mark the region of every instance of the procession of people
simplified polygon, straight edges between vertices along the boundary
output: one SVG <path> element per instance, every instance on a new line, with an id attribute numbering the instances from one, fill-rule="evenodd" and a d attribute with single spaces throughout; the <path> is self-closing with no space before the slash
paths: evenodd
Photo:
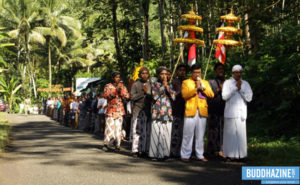
<path id="1" fill-rule="evenodd" d="M 247 103 L 252 100 L 253 93 L 248 82 L 242 79 L 243 68 L 239 64 L 232 67 L 232 78 L 225 80 L 225 67 L 222 63 L 218 63 L 213 67 L 217 77 L 207 81 L 202 78 L 202 67 L 198 63 L 189 67 L 184 64 L 177 65 L 176 74 L 173 80 L 171 70 L 161 65 L 156 71 L 156 77 L 150 77 L 149 70 L 145 67 L 141 67 L 138 74 L 138 78 L 129 89 L 121 79 L 121 73 L 116 71 L 111 74 L 111 83 L 106 84 L 103 91 L 96 94 L 84 94 L 78 97 L 72 95 L 61 98 L 50 98 L 44 102 L 45 106 L 43 112 L 64 125 L 74 129 L 78 129 L 104 136 L 103 150 L 119 152 L 122 141 L 129 143 L 132 157 L 147 157 L 158 161 L 178 158 L 184 162 L 189 162 L 195 153 L 195 159 L 206 163 L 210 158 L 218 158 L 226 161 L 245 160 L 247 156 L 247 132 L 246 128 L 247 108 Z M 129 122 L 125 117 L 130 112 L 131 118 Z M 204 140 L 207 126 L 207 141 L 205 146 L 205 138 Z"/>

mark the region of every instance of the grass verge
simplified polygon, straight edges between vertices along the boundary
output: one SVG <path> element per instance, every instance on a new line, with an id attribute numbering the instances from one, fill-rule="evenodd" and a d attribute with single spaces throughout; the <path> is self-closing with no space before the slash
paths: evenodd
<path id="1" fill-rule="evenodd" d="M 11 125 L 10 127 L 8 120 L 6 118 L 7 113 L 3 112 L 0 112 L 0 152 L 3 152 L 5 148 L 9 141 L 9 134 L 11 129 Z"/>
<path id="2" fill-rule="evenodd" d="M 248 147 L 248 160 L 250 165 L 269 166 L 300 166 L 300 138 L 298 137 L 285 138 L 273 139 L 266 137 L 250 137 L 248 141 L 249 142 Z"/>

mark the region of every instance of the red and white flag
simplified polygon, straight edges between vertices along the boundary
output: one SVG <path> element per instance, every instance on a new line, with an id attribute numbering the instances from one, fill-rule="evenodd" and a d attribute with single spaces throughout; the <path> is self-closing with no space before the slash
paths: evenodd
<path id="1" fill-rule="evenodd" d="M 217 46 L 215 56 L 222 64 L 225 64 L 226 58 L 226 50 L 225 45 L 221 44 L 217 44 Z M 219 32 L 218 37 L 217 35 L 217 39 L 224 39 L 225 37 L 225 33 L 223 32 Z M 222 23 L 220 27 L 224 27 L 224 23 Z"/>
<path id="2" fill-rule="evenodd" d="M 196 45 L 194 44 L 192 44 L 189 49 L 188 56 L 188 65 L 191 66 L 195 64 L 196 64 Z M 190 32 L 190 38 L 195 38 L 195 32 Z"/>

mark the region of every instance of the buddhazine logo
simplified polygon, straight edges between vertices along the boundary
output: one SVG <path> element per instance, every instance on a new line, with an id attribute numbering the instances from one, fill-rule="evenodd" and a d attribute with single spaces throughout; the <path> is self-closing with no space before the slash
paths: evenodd
<path id="1" fill-rule="evenodd" d="M 299 167 L 272 167 L 262 166 L 260 167 L 242 167 L 242 180 L 262 180 L 261 183 L 264 184 L 299 184 Z"/>
<path id="2" fill-rule="evenodd" d="M 267 178 L 272 179 L 277 178 L 281 179 L 283 178 L 287 178 L 289 179 L 294 177 L 296 173 L 295 174 L 295 169 L 275 169 L 263 168 L 261 169 L 247 169 L 247 170 L 246 174 L 247 178 Z"/>

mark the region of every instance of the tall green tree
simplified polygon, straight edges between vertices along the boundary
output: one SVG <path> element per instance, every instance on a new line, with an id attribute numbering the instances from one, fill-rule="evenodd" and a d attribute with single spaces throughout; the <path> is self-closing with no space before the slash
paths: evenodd
<path id="1" fill-rule="evenodd" d="M 65 1 L 59 0 L 44 0 L 40 3 L 42 4 L 42 9 L 44 17 L 44 27 L 37 27 L 37 30 L 46 37 L 47 41 L 48 58 L 49 80 L 49 85 L 51 89 L 52 83 L 52 49 L 57 49 L 65 47 L 68 39 L 66 33 L 67 31 L 71 31 L 73 35 L 77 37 L 81 37 L 81 31 L 80 33 L 81 26 L 80 22 L 73 17 L 65 16 L 62 12 L 67 8 L 67 4 L 63 2 Z M 59 47 L 57 43 L 57 39 L 60 43 Z"/>
<path id="2" fill-rule="evenodd" d="M 27 77 L 26 73 L 28 64 L 30 63 L 30 54 L 31 48 L 29 44 L 35 42 L 43 44 L 45 43 L 45 38 L 34 29 L 40 19 L 38 9 L 40 3 L 36 0 L 18 0 L 20 1 L 12 0 L 8 0 L 3 2 L 2 3 L 1 12 L 0 16 L 2 25 L 8 30 L 8 33 L 13 40 L 16 44 L 17 50 L 17 55 L 16 64 L 17 66 L 20 62 L 23 66 L 23 72 L 20 72 L 22 77 L 22 83 L 25 91 L 27 90 L 26 86 Z M 20 61 L 22 53 L 25 53 L 24 61 Z"/>

